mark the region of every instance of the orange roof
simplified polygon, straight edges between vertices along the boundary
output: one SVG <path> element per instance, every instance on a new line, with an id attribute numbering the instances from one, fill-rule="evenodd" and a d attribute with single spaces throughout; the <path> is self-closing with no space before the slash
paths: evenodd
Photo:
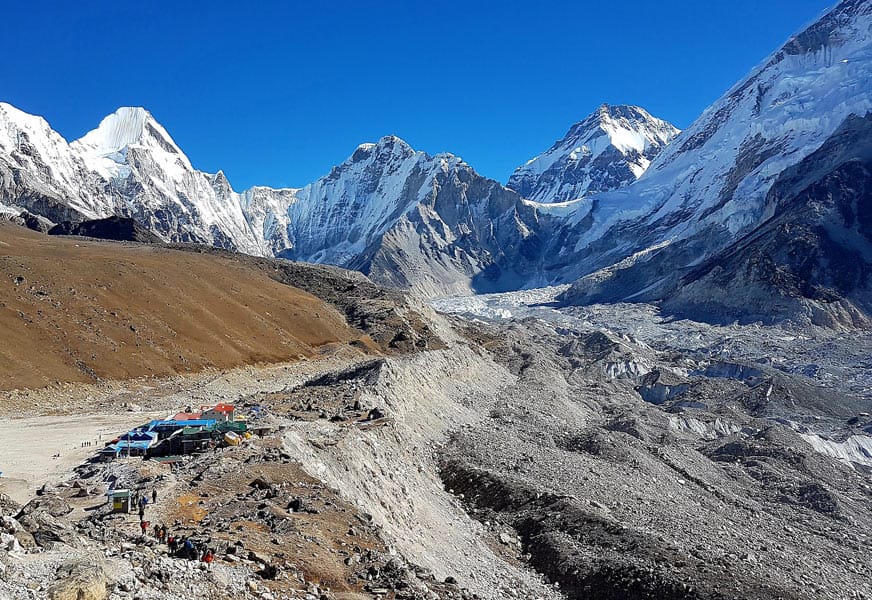
<path id="1" fill-rule="evenodd" d="M 173 420 L 181 421 L 190 420 L 197 420 L 201 418 L 201 412 L 193 413 L 181 412 L 174 415 Z"/>
<path id="2" fill-rule="evenodd" d="M 201 407 L 201 410 L 206 411 L 211 411 L 223 413 L 230 413 L 234 412 L 234 406 L 230 404 L 224 403 L 220 403 L 215 406 L 211 408 L 204 406 Z"/>

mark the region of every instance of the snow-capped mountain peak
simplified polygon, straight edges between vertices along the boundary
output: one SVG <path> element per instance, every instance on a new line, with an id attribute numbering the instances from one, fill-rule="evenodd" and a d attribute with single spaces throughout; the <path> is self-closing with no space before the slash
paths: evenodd
<path id="1" fill-rule="evenodd" d="M 643 174 L 652 160 L 680 131 L 667 122 L 656 118 L 637 106 L 603 104 L 588 117 L 572 126 L 565 136 L 559 140 L 547 151 L 532 159 L 516 170 L 507 185 L 531 200 L 550 203 L 568 201 L 591 193 L 614 190 L 633 182 Z"/>
<path id="2" fill-rule="evenodd" d="M 12 187 L 7 186 L 0 195 L 0 212 L 11 212 L 17 214 L 15 209 L 5 209 L 4 205 L 19 205 L 31 207 L 31 201 L 40 207 L 41 214 L 52 219 L 67 218 L 80 213 L 95 217 L 94 200 L 88 188 L 80 184 L 87 169 L 64 138 L 54 130 L 44 118 L 24 112 L 9 104 L 0 103 L 0 188 L 4 182 L 10 182 Z"/>
<path id="3" fill-rule="evenodd" d="M 98 127 L 70 145 L 82 156 L 89 168 L 99 173 L 108 179 L 119 176 L 126 177 L 128 171 L 124 168 L 127 162 L 126 156 L 129 148 L 138 147 L 163 157 L 162 163 L 176 170 L 193 170 L 191 163 L 162 125 L 155 119 L 149 111 L 141 107 L 121 107 L 115 112 L 105 117 Z"/>
<path id="4" fill-rule="evenodd" d="M 415 154 L 415 150 L 402 139 L 394 135 L 389 135 L 381 138 L 375 143 L 366 143 L 360 144 L 353 154 L 340 167 L 348 164 L 361 162 L 369 159 L 374 156 L 378 157 L 382 162 L 391 159 L 405 159 Z"/>
<path id="5" fill-rule="evenodd" d="M 712 315 L 720 304 L 729 319 L 738 314 L 759 317 L 781 310 L 806 311 L 813 322 L 858 322 L 854 315 L 872 306 L 867 275 L 861 273 L 851 282 L 846 274 L 868 266 L 868 241 L 860 238 L 867 225 L 858 211 L 868 196 L 867 159 L 868 135 L 867 118 L 872 112 L 872 62 L 872 1 L 843 0 L 818 20 L 795 35 L 722 96 L 656 158 L 639 182 L 623 191 L 597 195 L 572 217 L 586 224 L 574 247 L 582 258 L 608 268 L 590 273 L 563 298 L 573 302 L 620 300 L 644 301 L 669 299 L 674 309 Z M 840 156 L 856 170 L 826 162 Z M 857 304 L 838 307 L 841 293 Z M 813 304 L 798 308 L 798 297 Z M 771 239 L 782 239 L 782 243 L 765 245 Z M 706 283 L 689 287 L 690 280 Z M 771 232 L 776 223 L 782 232 Z"/>
<path id="6" fill-rule="evenodd" d="M 43 117 L 26 113 L 9 104 L 0 102 L 0 149 L 17 157 L 19 163 L 27 157 L 34 159 L 43 159 L 50 170 L 52 165 L 60 167 L 60 163 L 68 163 L 69 148 L 67 142 L 51 128 L 49 124 Z"/>
<path id="7" fill-rule="evenodd" d="M 662 147 L 671 141 L 679 131 L 673 126 L 667 122 L 654 117 L 641 107 L 625 105 L 611 106 L 603 103 L 591 118 L 607 136 L 610 144 L 625 155 L 633 151 L 643 154 L 651 147 Z"/>
<path id="8" fill-rule="evenodd" d="M 13 106 L 7 103 L 0 102 L 0 137 L 0 147 L 9 150 L 15 149 L 20 143 L 20 133 L 25 132 L 36 133 L 51 129 L 44 118 L 24 112 Z"/>

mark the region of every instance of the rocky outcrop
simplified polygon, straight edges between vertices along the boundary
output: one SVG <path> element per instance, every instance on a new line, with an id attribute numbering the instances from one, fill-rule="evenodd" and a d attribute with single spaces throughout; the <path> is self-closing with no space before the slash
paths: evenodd
<path id="1" fill-rule="evenodd" d="M 77 223 L 72 223 L 68 221 L 56 225 L 46 232 L 50 235 L 71 235 L 119 241 L 131 241 L 143 243 L 163 243 L 159 237 L 133 219 L 126 217 L 111 216 L 104 219 L 88 220 Z"/>

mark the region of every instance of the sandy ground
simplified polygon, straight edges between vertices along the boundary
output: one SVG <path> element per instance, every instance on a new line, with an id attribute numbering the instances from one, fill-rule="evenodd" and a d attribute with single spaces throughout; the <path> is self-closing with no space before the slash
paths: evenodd
<path id="1" fill-rule="evenodd" d="M 18 392 L 0 392 L 0 491 L 20 502 L 27 502 L 44 482 L 61 482 L 73 468 L 85 461 L 116 435 L 155 418 L 163 418 L 182 409 L 187 405 L 198 406 L 222 401 L 235 402 L 244 396 L 258 392 L 274 392 L 299 383 L 316 373 L 361 359 L 361 354 L 352 348 L 344 347 L 319 359 L 259 367 L 242 367 L 222 372 L 207 372 L 147 381 L 107 382 L 98 386 L 85 384 L 58 389 L 47 388 L 28 392 L 25 397 Z M 143 410 L 125 410 L 122 406 L 138 406 Z M 92 441 L 92 446 L 82 447 L 85 441 Z"/>
<path id="2" fill-rule="evenodd" d="M 35 490 L 45 483 L 63 481 L 71 470 L 99 450 L 105 442 L 137 425 L 152 419 L 166 416 L 165 412 L 130 412 L 117 414 L 101 414 L 82 416 L 53 416 L 18 419 L 0 419 L 0 473 L 0 493 L 4 493 L 22 504 L 34 496 Z M 92 446 L 82 446 L 83 442 L 89 442 Z"/>

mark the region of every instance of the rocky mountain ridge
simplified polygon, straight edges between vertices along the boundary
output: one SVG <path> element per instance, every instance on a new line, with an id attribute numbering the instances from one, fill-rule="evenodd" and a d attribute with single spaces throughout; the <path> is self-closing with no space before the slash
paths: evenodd
<path id="1" fill-rule="evenodd" d="M 131 217 L 167 241 L 203 243 L 250 254 L 332 264 L 360 270 L 378 282 L 429 297 L 519 289 L 577 282 L 561 299 L 567 303 L 612 302 L 655 302 L 716 319 L 757 317 L 724 301 L 735 289 L 717 298 L 702 291 L 693 298 L 681 285 L 702 265 L 729 255 L 749 234 L 793 204 L 787 199 L 774 203 L 769 196 L 780 177 L 832 140 L 837 131 L 872 111 L 868 57 L 872 47 L 872 8 L 866 0 L 844 0 L 818 21 L 790 39 L 671 141 L 677 130 L 636 107 L 605 107 L 572 128 L 566 137 L 513 175 L 514 191 L 478 174 L 460 158 L 450 154 L 427 155 L 392 135 L 362 146 L 326 176 L 302 188 L 277 190 L 260 186 L 236 193 L 223 173 L 197 172 L 163 127 L 144 109 L 121 109 L 82 139 L 69 144 L 43 120 L 0 105 L 0 202 L 15 216 L 23 209 L 57 223 L 116 215 Z M 805 295 L 804 287 L 781 286 L 776 278 L 756 278 L 754 285 L 774 319 L 793 318 L 824 324 L 863 324 L 867 304 L 857 296 L 870 284 L 865 275 L 848 289 L 835 288 L 835 295 Z M 819 265 L 839 268 L 841 257 L 823 248 Z M 827 284 L 814 278 L 808 280 L 812 288 Z M 840 145 L 863 144 L 856 136 Z M 854 216 L 862 221 L 867 211 L 860 209 Z M 854 186 L 842 173 L 842 185 Z"/>
<path id="2" fill-rule="evenodd" d="M 373 273 L 381 282 L 413 288 L 424 294 L 469 292 L 469 280 L 504 254 L 502 246 L 523 235 L 524 225 L 512 215 L 521 198 L 496 182 L 482 177 L 458 157 L 448 154 L 433 156 L 417 152 L 396 136 L 387 136 L 373 144 L 361 144 L 351 157 L 316 182 L 299 189 L 255 187 L 238 194 L 221 171 L 211 175 L 197 170 L 161 125 L 143 108 L 123 108 L 105 118 L 98 128 L 70 145 L 43 120 L 2 104 L 0 114 L 5 135 L 0 142 L 0 210 L 16 218 L 23 210 L 57 223 L 99 219 L 114 215 L 132 218 L 167 242 L 200 243 L 260 256 L 274 256 L 346 266 Z M 500 218 L 506 226 L 493 225 Z"/>
<path id="3" fill-rule="evenodd" d="M 846 161 L 862 155 L 866 143 L 862 129 L 851 125 L 864 119 L 872 109 L 868 85 L 872 39 L 872 3 L 846 0 L 794 37 L 724 95 L 656 158 L 638 182 L 625 190 L 600 195 L 578 203 L 571 220 L 587 223 L 573 250 L 575 256 L 591 270 L 563 298 L 570 303 L 606 301 L 665 302 L 681 297 L 672 307 L 717 319 L 760 318 L 721 295 L 718 299 L 697 286 L 697 296 L 680 288 L 704 264 L 729 261 L 730 253 L 749 242 L 756 229 L 776 218 L 786 227 L 798 229 L 790 193 L 802 194 L 804 189 L 787 186 L 776 189 L 778 182 L 824 146 L 838 146 Z M 868 302 L 861 298 L 870 281 L 865 277 L 827 299 L 781 283 L 779 278 L 764 277 L 752 285 L 760 306 L 768 306 L 766 319 L 790 318 L 821 324 L 852 324 L 864 321 L 851 315 L 868 311 Z M 812 244 L 807 249 L 825 269 L 809 272 L 811 286 L 826 285 L 827 275 L 845 267 L 847 256 L 831 246 Z M 857 233 L 866 217 L 862 208 L 852 224 L 840 223 L 838 210 L 818 214 L 818 222 L 823 229 L 844 228 L 853 232 L 841 248 L 866 244 Z M 852 202 L 863 205 L 863 180 L 846 179 L 843 172 L 840 185 L 859 190 Z M 749 290 L 744 283 L 722 287 L 727 296 L 740 297 Z M 818 188 L 815 202 L 829 203 L 827 189 Z M 772 264 L 780 262 L 764 251 L 760 258 Z M 821 160 L 813 172 L 824 178 Z"/>

